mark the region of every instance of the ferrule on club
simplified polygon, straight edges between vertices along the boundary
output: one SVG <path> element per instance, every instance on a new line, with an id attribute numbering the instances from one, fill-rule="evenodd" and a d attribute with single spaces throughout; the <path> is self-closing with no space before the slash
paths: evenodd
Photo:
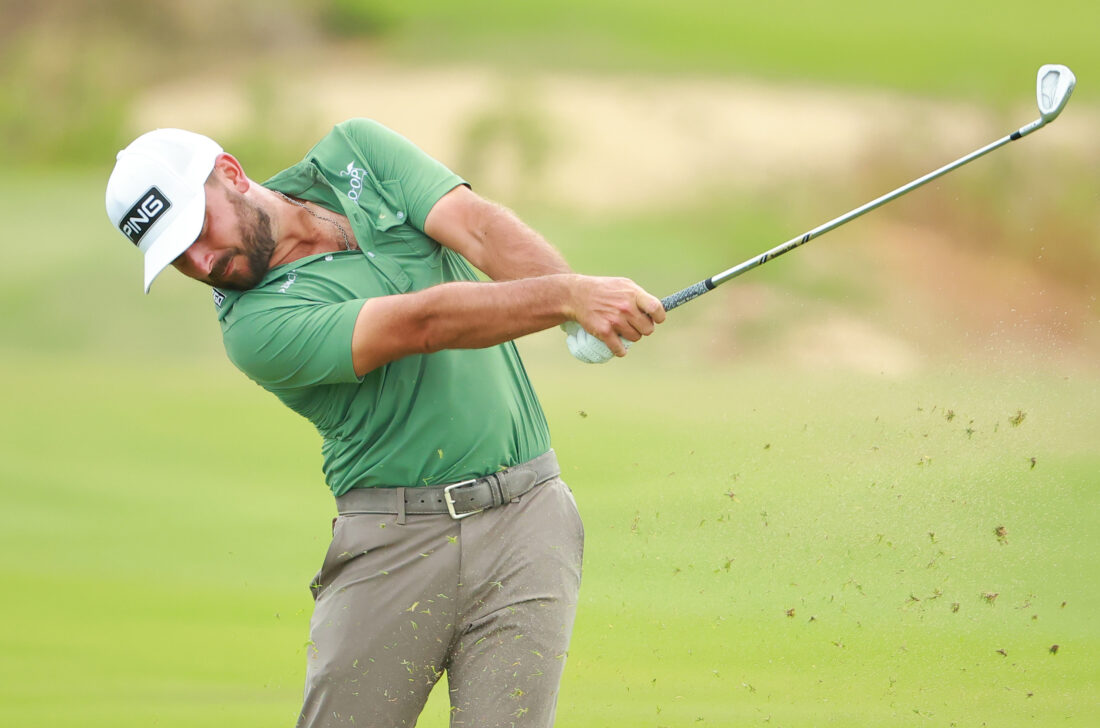
<path id="1" fill-rule="evenodd" d="M 1009 136 L 1013 140 L 1019 139 L 1044 126 L 1046 122 L 1042 117 L 1021 128 Z"/>

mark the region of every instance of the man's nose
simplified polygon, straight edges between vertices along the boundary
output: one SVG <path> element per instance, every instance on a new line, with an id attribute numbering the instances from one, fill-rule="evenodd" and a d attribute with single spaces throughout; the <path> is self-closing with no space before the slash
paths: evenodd
<path id="1" fill-rule="evenodd" d="M 190 246 L 174 261 L 174 265 L 186 275 L 203 278 L 208 277 L 212 269 L 213 259 L 213 254 L 197 241 Z"/>

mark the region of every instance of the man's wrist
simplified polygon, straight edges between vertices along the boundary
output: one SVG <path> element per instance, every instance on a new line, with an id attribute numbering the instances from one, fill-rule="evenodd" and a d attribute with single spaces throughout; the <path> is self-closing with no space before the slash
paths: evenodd
<path id="1" fill-rule="evenodd" d="M 579 292 L 583 276 L 573 273 L 562 273 L 552 276 L 561 287 L 556 299 L 560 302 L 558 313 L 562 316 L 564 321 L 577 321 L 580 309 L 579 300 Z"/>

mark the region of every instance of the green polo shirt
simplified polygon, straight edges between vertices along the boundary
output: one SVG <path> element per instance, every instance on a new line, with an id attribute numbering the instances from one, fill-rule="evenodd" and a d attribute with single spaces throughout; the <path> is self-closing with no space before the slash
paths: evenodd
<path id="1" fill-rule="evenodd" d="M 272 269 L 255 288 L 245 292 L 213 291 L 227 355 L 242 372 L 313 423 L 321 435 L 324 477 L 335 496 L 357 487 L 434 485 L 481 476 L 535 457 L 549 450 L 549 433 L 545 418 L 514 344 L 405 357 L 357 377 L 353 369 L 351 343 L 354 324 L 364 302 L 371 297 L 405 293 L 446 282 L 478 280 L 467 260 L 422 233 L 427 214 L 440 197 L 464 181 L 399 135 L 373 121 L 355 119 L 339 124 L 296 165 L 265 181 L 266 186 L 340 212 L 348 217 L 362 250 L 315 255 Z"/>

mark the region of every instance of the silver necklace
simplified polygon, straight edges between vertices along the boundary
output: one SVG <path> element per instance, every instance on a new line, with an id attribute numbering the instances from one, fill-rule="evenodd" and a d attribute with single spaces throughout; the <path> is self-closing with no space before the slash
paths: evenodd
<path id="1" fill-rule="evenodd" d="M 325 221 L 336 227 L 342 236 L 347 250 L 352 251 L 353 247 L 348 235 L 342 226 L 338 222 L 331 218 L 318 214 L 308 207 L 304 203 L 294 199 L 277 190 L 271 190 L 286 201 L 305 210 L 308 214 L 317 219 Z"/>

